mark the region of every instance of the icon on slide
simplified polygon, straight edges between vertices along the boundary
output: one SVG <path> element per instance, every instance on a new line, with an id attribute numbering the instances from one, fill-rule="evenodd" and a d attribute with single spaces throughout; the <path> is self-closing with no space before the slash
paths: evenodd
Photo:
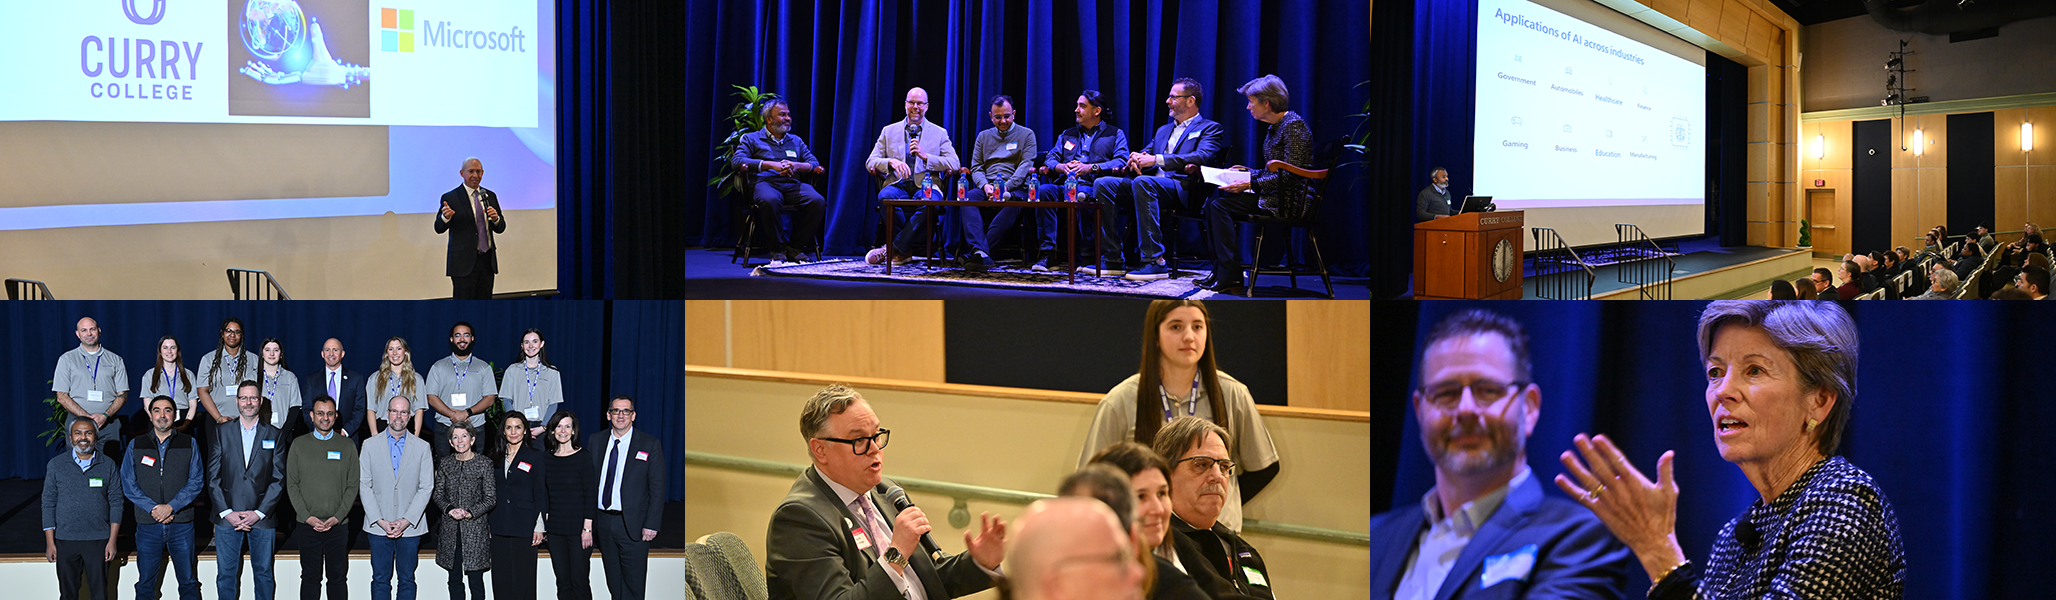
<path id="1" fill-rule="evenodd" d="M 1572 132 L 1572 126 L 1567 124 L 1562 126 L 1562 131 L 1566 133 Z"/>
<path id="2" fill-rule="evenodd" d="M 1690 131 L 1688 123 L 1684 118 L 1678 117 L 1674 117 L 1671 121 L 1671 142 L 1673 146 L 1682 147 L 1689 146 L 1689 137 Z"/>
<path id="3" fill-rule="evenodd" d="M 1515 55 L 1514 58 L 1514 62 L 1523 62 L 1523 59 L 1522 55 Z"/>
<path id="4" fill-rule="evenodd" d="M 1606 130 L 1604 134 L 1605 138 L 1613 138 L 1615 133 L 1611 130 Z"/>
<path id="5" fill-rule="evenodd" d="M 1573 70 L 1571 67 L 1567 67 L 1564 69 L 1564 73 L 1568 75 L 1573 74 Z"/>
<path id="6" fill-rule="evenodd" d="M 1523 125 L 1523 118 L 1516 116 L 1512 118 L 1512 125 Z"/>
<path id="7" fill-rule="evenodd" d="M 229 29 L 239 40 L 228 45 L 229 103 L 230 115 L 369 117 L 370 66 L 349 61 L 353 57 L 368 63 L 372 41 L 360 32 L 370 31 L 368 0 L 230 0 L 227 12 Z"/>

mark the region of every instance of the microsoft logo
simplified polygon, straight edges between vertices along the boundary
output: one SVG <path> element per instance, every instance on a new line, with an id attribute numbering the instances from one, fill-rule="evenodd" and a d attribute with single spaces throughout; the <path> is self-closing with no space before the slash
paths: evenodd
<path id="1" fill-rule="evenodd" d="M 382 50 L 388 52 L 400 52 L 413 53 L 415 46 L 415 28 L 414 11 L 405 9 L 381 8 Z"/>

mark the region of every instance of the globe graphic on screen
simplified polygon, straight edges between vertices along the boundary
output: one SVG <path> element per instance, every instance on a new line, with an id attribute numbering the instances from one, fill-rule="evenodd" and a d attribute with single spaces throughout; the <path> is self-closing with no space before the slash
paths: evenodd
<path id="1" fill-rule="evenodd" d="M 241 27 L 243 42 L 252 55 L 264 60 L 276 61 L 289 51 L 300 46 L 307 36 L 307 20 L 298 3 L 293 0 L 249 0 L 243 12 Z"/>

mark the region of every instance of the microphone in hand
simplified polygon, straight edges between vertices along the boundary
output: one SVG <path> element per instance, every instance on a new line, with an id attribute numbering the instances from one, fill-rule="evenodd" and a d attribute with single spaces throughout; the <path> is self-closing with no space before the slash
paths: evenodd
<path id="1" fill-rule="evenodd" d="M 914 506 L 904 489 L 892 484 L 880 484 L 886 487 L 885 492 L 888 498 L 898 510 L 903 511 L 910 509 Z M 938 554 L 942 552 L 929 533 L 923 533 L 920 539 L 924 550 L 931 556 Z"/>

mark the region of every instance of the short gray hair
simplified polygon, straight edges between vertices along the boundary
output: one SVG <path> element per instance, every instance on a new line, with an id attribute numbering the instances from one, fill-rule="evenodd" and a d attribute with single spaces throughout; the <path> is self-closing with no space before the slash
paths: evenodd
<path id="1" fill-rule="evenodd" d="M 1944 289 L 1944 291 L 1954 291 L 1960 283 L 1960 279 L 1953 271 L 1946 268 L 1936 269 L 1934 276 L 1934 283 L 1940 284 Z"/>
<path id="2" fill-rule="evenodd" d="M 1719 301 L 1711 303 L 1699 317 L 1697 337 L 1702 365 L 1707 360 L 1719 329 L 1731 325 L 1759 328 L 1769 336 L 1774 346 L 1791 354 L 1805 390 L 1811 391 L 1823 388 L 1835 393 L 1836 400 L 1827 419 L 1814 430 L 1818 450 L 1825 456 L 1835 455 L 1848 420 L 1855 395 L 1859 336 L 1852 318 L 1834 302 L 1772 301 Z"/>
<path id="3" fill-rule="evenodd" d="M 1153 450 L 1168 462 L 1174 472 L 1184 452 L 1202 443 L 1205 435 L 1210 432 L 1220 439 L 1225 447 L 1229 448 L 1232 456 L 1233 443 L 1226 429 L 1210 421 L 1193 416 L 1178 416 L 1165 424 L 1154 441 Z"/>
<path id="4" fill-rule="evenodd" d="M 787 101 L 781 98 L 771 98 L 763 102 L 758 110 L 760 118 L 764 119 L 768 121 L 774 106 L 787 106 L 789 108 Z"/>
<path id="5" fill-rule="evenodd" d="M 1238 92 L 1267 105 L 1272 112 L 1283 113 L 1289 109 L 1289 93 L 1284 82 L 1276 76 L 1267 74 L 1252 80 L 1237 89 Z"/>
<path id="6" fill-rule="evenodd" d="M 834 415 L 841 414 L 854 404 L 865 400 L 860 394 L 845 384 L 835 383 L 821 390 L 805 403 L 800 419 L 800 428 L 803 439 L 812 439 L 823 431 L 829 418 Z"/>

